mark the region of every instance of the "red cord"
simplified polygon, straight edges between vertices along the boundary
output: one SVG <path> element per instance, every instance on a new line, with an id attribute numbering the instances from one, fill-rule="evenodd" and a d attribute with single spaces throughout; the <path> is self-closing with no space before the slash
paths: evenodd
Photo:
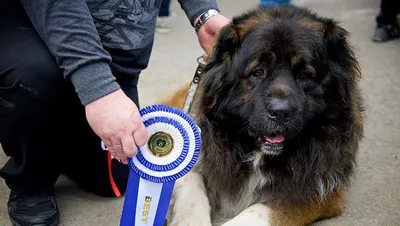
<path id="1" fill-rule="evenodd" d="M 121 194 L 117 186 L 116 185 L 112 175 L 112 157 L 110 152 L 108 152 L 108 167 L 109 177 L 111 184 L 113 190 L 116 196 L 116 197 L 120 197 L 121 195 Z"/>

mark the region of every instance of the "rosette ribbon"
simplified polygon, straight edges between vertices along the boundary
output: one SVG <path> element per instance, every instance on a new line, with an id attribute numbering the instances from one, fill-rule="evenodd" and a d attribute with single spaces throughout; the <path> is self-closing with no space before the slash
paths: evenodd
<path id="1" fill-rule="evenodd" d="M 200 129 L 188 114 L 176 108 L 162 105 L 153 105 L 141 109 L 140 113 L 148 134 L 148 140 L 145 145 L 138 147 L 138 151 L 135 157 L 127 159 L 130 170 L 121 218 L 120 221 L 120 226 L 162 226 L 166 217 L 175 181 L 189 172 L 195 164 L 199 156 L 201 141 Z"/>

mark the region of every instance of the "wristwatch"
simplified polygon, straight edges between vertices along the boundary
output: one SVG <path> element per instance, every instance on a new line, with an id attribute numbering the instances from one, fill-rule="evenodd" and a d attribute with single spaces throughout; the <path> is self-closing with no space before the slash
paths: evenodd
<path id="1" fill-rule="evenodd" d="M 221 14 L 219 10 L 215 9 L 210 9 L 208 10 L 202 14 L 201 15 L 199 19 L 196 24 L 195 28 L 196 34 L 197 34 L 202 25 L 210 18 L 215 15 Z"/>

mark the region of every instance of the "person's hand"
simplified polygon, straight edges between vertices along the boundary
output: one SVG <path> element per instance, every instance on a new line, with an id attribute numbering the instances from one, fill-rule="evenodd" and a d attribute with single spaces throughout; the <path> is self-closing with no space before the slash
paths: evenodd
<path id="1" fill-rule="evenodd" d="M 225 26 L 231 22 L 229 19 L 220 14 L 211 17 L 202 25 L 198 32 L 198 39 L 201 46 L 204 50 L 209 57 L 211 55 L 217 38 L 220 30 Z"/>
<path id="2" fill-rule="evenodd" d="M 126 96 L 122 90 L 120 89 L 101 98 L 85 106 L 87 120 L 95 133 L 102 139 L 114 158 L 121 160 L 125 164 L 127 164 L 127 157 L 132 157 L 136 155 L 137 151 L 137 146 L 141 146 L 145 144 L 147 140 L 147 132 L 141 119 L 139 111 L 134 102 Z"/>

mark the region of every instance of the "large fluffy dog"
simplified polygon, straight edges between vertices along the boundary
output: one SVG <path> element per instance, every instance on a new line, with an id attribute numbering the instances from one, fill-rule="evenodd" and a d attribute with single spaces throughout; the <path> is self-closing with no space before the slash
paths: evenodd
<path id="1" fill-rule="evenodd" d="M 194 226 L 212 225 L 297 226 L 310 224 L 317 220 L 337 216 L 343 209 L 350 180 L 354 170 L 357 151 L 363 132 L 361 98 L 358 86 L 360 74 L 357 60 L 348 41 L 347 32 L 332 19 L 320 17 L 304 9 L 292 8 L 266 8 L 253 10 L 233 19 L 232 23 L 223 29 L 203 76 L 193 107 L 193 114 L 202 132 L 203 145 L 200 159 L 193 170 L 177 182 L 173 196 L 172 219 L 169 225 Z M 187 85 L 164 104 L 181 107 L 187 91 Z"/>

